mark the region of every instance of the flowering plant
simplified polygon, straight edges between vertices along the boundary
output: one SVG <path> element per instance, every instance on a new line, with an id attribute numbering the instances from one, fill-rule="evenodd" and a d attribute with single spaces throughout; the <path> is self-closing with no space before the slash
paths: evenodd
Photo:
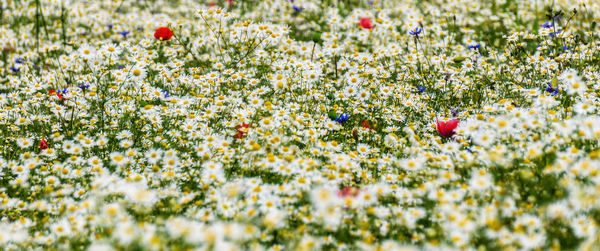
<path id="1" fill-rule="evenodd" d="M 599 1 L 390 1 L 326 0 L 212 1 L 175 0 L 129 1 L 104 0 L 88 1 L 0 1 L 0 250 L 600 250 L 600 25 Z"/>
<path id="2" fill-rule="evenodd" d="M 154 34 L 154 36 L 157 40 L 166 41 L 170 40 L 173 35 L 173 33 L 170 28 L 166 27 L 160 27 L 158 28 L 157 28 Z"/>

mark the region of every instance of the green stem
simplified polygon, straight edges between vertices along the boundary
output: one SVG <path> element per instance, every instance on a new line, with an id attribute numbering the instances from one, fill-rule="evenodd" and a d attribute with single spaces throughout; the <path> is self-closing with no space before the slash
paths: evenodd
<path id="1" fill-rule="evenodd" d="M 187 52 L 188 53 L 197 61 L 199 62 L 200 61 L 196 56 L 191 50 L 192 49 L 189 49 L 185 43 L 182 43 L 178 36 L 177 36 L 175 32 L 174 32 L 173 36 L 177 41 L 180 45 L 182 45 Z"/>

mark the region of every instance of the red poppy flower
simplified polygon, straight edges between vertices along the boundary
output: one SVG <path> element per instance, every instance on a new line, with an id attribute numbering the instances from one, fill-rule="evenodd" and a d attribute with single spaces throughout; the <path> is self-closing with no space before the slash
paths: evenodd
<path id="1" fill-rule="evenodd" d="M 358 188 L 350 187 L 345 187 L 337 192 L 337 195 L 340 197 L 356 197 L 358 194 L 360 190 Z"/>
<path id="2" fill-rule="evenodd" d="M 48 148 L 47 141 L 45 140 L 43 140 L 39 142 L 39 148 L 40 150 L 44 150 Z"/>
<path id="3" fill-rule="evenodd" d="M 457 127 L 459 123 L 459 120 L 453 119 L 455 120 L 450 120 L 446 122 L 442 121 L 437 121 L 436 119 L 437 125 L 437 131 L 441 136 L 445 138 L 449 138 L 453 136 L 455 133 L 454 131 Z"/>
<path id="4" fill-rule="evenodd" d="M 365 120 L 361 122 L 362 127 L 368 129 L 373 129 L 373 126 L 371 126 L 369 121 Z"/>
<path id="5" fill-rule="evenodd" d="M 362 28 L 367 29 L 372 29 L 374 27 L 371 22 L 371 19 L 366 17 L 365 18 L 361 18 L 359 24 Z"/>
<path id="6" fill-rule="evenodd" d="M 236 138 L 240 139 L 244 137 L 246 135 L 244 135 L 245 133 L 244 128 L 249 128 L 249 124 L 244 123 L 241 125 L 239 125 L 235 127 L 238 131 L 238 132 L 235 137 Z"/>
<path id="7" fill-rule="evenodd" d="M 168 41 L 173 36 L 173 32 L 167 27 L 160 27 L 155 31 L 154 36 L 157 40 Z"/>

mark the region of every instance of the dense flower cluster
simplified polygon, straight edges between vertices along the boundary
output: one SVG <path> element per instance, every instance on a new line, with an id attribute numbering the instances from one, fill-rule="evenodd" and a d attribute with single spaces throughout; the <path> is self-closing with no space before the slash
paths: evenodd
<path id="1" fill-rule="evenodd" d="M 336 1 L 324 0 L 210 1 L 206 5 L 190 0 L 115 1 L 9 0 L 0 4 L 0 250 L 44 249 L 77 250 L 400 250 L 534 250 L 598 249 L 600 245 L 600 26 L 600 3 L 594 0 L 562 1 Z"/>

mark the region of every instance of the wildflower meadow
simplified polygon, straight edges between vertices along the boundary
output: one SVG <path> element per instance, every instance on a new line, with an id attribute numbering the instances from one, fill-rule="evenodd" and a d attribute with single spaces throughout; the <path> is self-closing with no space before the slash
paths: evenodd
<path id="1" fill-rule="evenodd" d="M 383 250 L 600 250 L 600 0 L 204 0 L 1 0 L 0 11 L 0 250 Z"/>

